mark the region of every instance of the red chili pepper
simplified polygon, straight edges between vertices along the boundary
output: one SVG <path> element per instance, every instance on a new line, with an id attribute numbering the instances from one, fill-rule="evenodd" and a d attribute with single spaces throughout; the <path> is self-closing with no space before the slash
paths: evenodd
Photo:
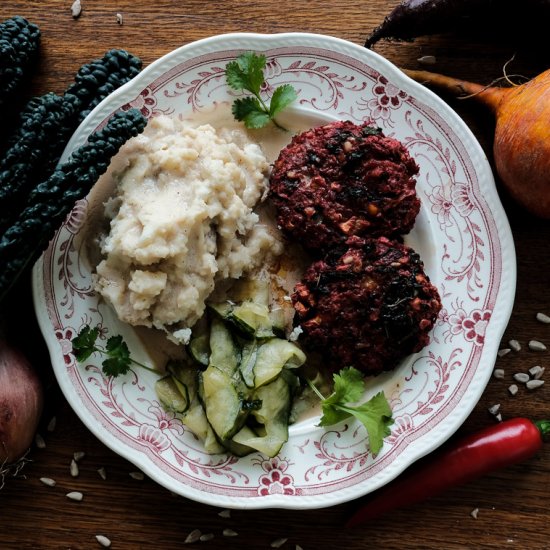
<path id="1" fill-rule="evenodd" d="M 532 421 L 525 418 L 514 418 L 489 427 L 445 446 L 440 450 L 419 461 L 393 482 L 365 498 L 359 508 L 347 522 L 346 527 L 352 527 L 380 516 L 391 510 L 419 502 L 436 495 L 451 487 L 469 482 L 491 471 L 524 461 L 534 455 L 542 446 L 545 437 L 550 434 L 550 420 Z"/>

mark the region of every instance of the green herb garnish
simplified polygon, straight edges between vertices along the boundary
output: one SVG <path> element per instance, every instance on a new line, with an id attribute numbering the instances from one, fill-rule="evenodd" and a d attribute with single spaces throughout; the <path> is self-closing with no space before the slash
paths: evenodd
<path id="1" fill-rule="evenodd" d="M 362 373 L 353 367 L 347 367 L 333 375 L 334 385 L 334 391 L 329 397 L 325 398 L 311 381 L 307 380 L 308 384 L 321 400 L 323 414 L 319 425 L 323 427 L 330 426 L 353 416 L 359 420 L 366 428 L 369 437 L 370 447 L 373 454 L 377 454 L 382 447 L 384 437 L 390 434 L 389 426 L 393 424 L 392 411 L 383 392 L 379 392 L 368 401 L 359 405 L 353 405 L 362 397 L 364 390 L 364 382 Z"/>
<path id="2" fill-rule="evenodd" d="M 130 357 L 130 353 L 127 345 L 120 335 L 110 337 L 107 342 L 105 347 L 101 347 L 96 344 L 99 334 L 99 327 L 92 328 L 86 325 L 72 341 L 72 351 L 78 362 L 84 362 L 94 353 L 99 353 L 108 357 L 102 361 L 102 370 L 105 375 L 111 377 L 116 377 L 127 373 L 130 369 L 132 364 L 158 374 L 156 370 L 136 361 Z"/>
<path id="3" fill-rule="evenodd" d="M 271 121 L 279 128 L 284 129 L 275 121 L 275 116 L 297 99 L 297 92 L 291 85 L 286 84 L 276 88 L 268 105 L 261 96 L 260 91 L 265 80 L 264 71 L 266 64 L 266 56 L 262 54 L 258 55 L 252 52 L 247 52 L 238 56 L 236 60 L 227 64 L 225 73 L 228 86 L 237 91 L 247 91 L 253 95 L 236 99 L 232 106 L 232 112 L 236 120 L 244 122 L 246 128 L 257 129 L 265 126 Z"/>

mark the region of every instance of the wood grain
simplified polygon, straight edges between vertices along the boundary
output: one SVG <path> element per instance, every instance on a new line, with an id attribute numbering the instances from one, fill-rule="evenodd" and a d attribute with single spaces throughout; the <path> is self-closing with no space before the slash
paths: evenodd
<path id="1" fill-rule="evenodd" d="M 218 516 L 219 509 L 174 496 L 150 480 L 137 481 L 128 476 L 134 467 L 101 444 L 81 423 L 65 401 L 51 375 L 47 352 L 36 330 L 28 281 L 20 283 L 14 303 L 14 335 L 41 368 L 47 387 L 48 399 L 43 424 L 55 415 L 58 424 L 52 434 L 44 430 L 46 449 L 32 449 L 24 477 L 7 480 L 0 494 L 0 549 L 78 549 L 99 548 L 94 535 L 102 534 L 112 539 L 112 549 L 182 548 L 184 539 L 193 528 L 216 535 L 204 548 L 269 548 L 274 538 L 289 537 L 283 548 L 324 549 L 427 549 L 501 548 L 534 549 L 550 548 L 550 526 L 547 509 L 550 486 L 550 457 L 547 448 L 526 463 L 491 474 L 480 480 L 355 530 L 341 528 L 354 503 L 313 511 L 264 510 L 256 511 L 233 511 L 229 520 Z M 145 65 L 182 44 L 219 33 L 246 31 L 265 33 L 303 31 L 330 34 L 361 45 L 368 33 L 398 1 L 311 0 L 307 2 L 251 0 L 208 2 L 203 1 L 82 0 L 83 12 L 79 19 L 73 20 L 70 13 L 71 0 L 27 1 L 3 0 L 0 5 L 0 20 L 19 14 L 38 24 L 44 36 L 39 67 L 24 97 L 49 91 L 60 92 L 68 85 L 79 66 L 115 47 L 123 47 L 142 58 Z M 503 416 L 550 417 L 549 387 L 530 392 L 522 388 L 513 399 L 507 390 L 514 372 L 525 371 L 536 364 L 549 367 L 550 352 L 529 352 L 525 346 L 532 337 L 550 344 L 550 326 L 535 321 L 537 311 L 550 312 L 550 226 L 521 211 L 501 192 L 513 232 L 518 258 L 517 298 L 504 339 L 517 338 L 523 345 L 522 351 L 498 359 L 497 364 L 506 371 L 505 380 L 491 380 L 478 405 L 459 431 L 469 432 L 493 422 L 486 408 L 500 402 Z M 399 66 L 419 69 L 418 57 L 435 54 L 437 71 L 487 84 L 502 75 L 504 63 L 516 54 L 509 70 L 530 77 L 548 67 L 548 51 L 526 46 L 521 42 L 452 33 L 421 39 L 413 43 L 380 43 L 375 50 Z M 489 114 L 469 101 L 447 100 L 468 124 L 490 158 L 493 122 Z M 70 477 L 69 466 L 74 451 L 85 451 L 78 478 Z M 85 494 L 83 502 L 70 502 L 64 495 L 74 489 Z M 58 480 L 54 488 L 44 486 L 38 479 L 44 475 Z M 224 527 L 239 532 L 235 538 L 222 537 Z M 109 477 L 103 482 L 96 470 L 104 466 Z M 469 514 L 475 508 L 480 508 L 477 520 Z M 123 14 L 123 25 L 117 24 L 116 13 Z"/>

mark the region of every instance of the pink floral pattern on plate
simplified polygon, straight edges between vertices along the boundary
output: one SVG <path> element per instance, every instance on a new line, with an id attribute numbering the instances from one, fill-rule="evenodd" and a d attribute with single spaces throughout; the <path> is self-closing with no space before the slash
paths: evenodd
<path id="1" fill-rule="evenodd" d="M 118 108 L 138 107 L 147 117 L 162 113 L 184 117 L 231 101 L 234 96 L 226 87 L 223 72 L 226 63 L 245 50 L 263 51 L 268 59 L 264 92 L 268 97 L 276 86 L 290 82 L 299 92 L 298 107 L 323 121 L 328 117 L 371 122 L 405 143 L 421 168 L 417 189 L 423 205 L 415 227 L 406 239 L 422 256 L 428 273 L 439 289 L 444 303 L 429 346 L 391 372 L 369 381 L 366 397 L 382 389 L 391 401 L 395 422 L 380 454 L 372 456 L 364 428 L 350 421 L 326 431 L 317 427 L 315 418 L 292 426 L 289 440 L 277 458 L 269 459 L 258 454 L 245 457 L 206 454 L 195 436 L 183 427 L 178 418 L 161 410 L 154 391 L 154 374 L 134 371 L 124 377 L 107 381 L 94 357 L 83 366 L 76 363 L 70 349 L 70 339 L 85 324 L 100 325 L 102 337 L 121 332 L 138 352 L 140 344 L 129 328 L 118 323 L 92 290 L 90 267 L 83 257 L 81 228 L 86 216 L 86 200 L 77 205 L 35 268 L 33 281 L 37 314 L 51 353 L 54 369 L 63 392 L 89 429 L 108 445 L 166 487 L 189 498 L 219 506 L 251 508 L 271 507 L 310 508 L 328 506 L 364 495 L 394 478 L 417 458 L 435 448 L 460 426 L 479 398 L 489 378 L 499 341 L 510 314 L 515 284 L 515 258 L 509 228 L 497 196 L 489 167 L 477 142 L 451 109 L 427 90 L 404 77 L 395 67 L 374 53 L 339 39 L 308 34 L 266 35 L 237 34 L 218 37 L 185 46 L 152 64 L 140 76 L 107 99 L 89 116 L 68 145 L 65 157 Z"/>

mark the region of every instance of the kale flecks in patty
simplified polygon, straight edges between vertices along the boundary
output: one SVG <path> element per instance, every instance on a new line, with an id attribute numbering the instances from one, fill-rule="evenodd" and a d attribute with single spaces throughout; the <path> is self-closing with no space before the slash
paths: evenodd
<path id="1" fill-rule="evenodd" d="M 345 366 L 353 366 L 365 373 L 372 375 L 395 368 L 399 361 L 410 354 L 421 350 L 429 341 L 429 334 L 441 308 L 441 301 L 437 290 L 425 273 L 423 264 L 418 254 L 411 248 L 397 241 L 382 237 L 375 239 L 362 239 L 353 236 L 345 245 L 334 248 L 322 259 L 315 262 L 308 268 L 301 282 L 296 285 L 292 299 L 303 334 L 301 340 L 305 347 L 322 352 L 333 371 Z"/>

